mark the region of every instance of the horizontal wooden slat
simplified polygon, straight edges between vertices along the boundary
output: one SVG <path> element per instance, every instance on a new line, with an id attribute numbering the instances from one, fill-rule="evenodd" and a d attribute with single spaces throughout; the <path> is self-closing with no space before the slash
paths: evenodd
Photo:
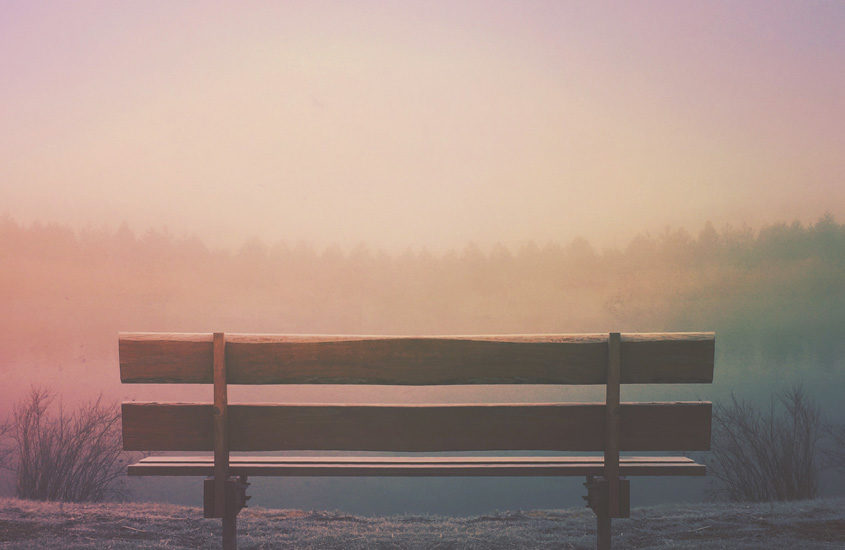
<path id="1" fill-rule="evenodd" d="M 122 403 L 122 433 L 124 450 L 155 450 L 200 451 L 213 450 L 213 404 L 169 404 L 147 403 Z"/>
<path id="2" fill-rule="evenodd" d="M 461 384 L 601 384 L 606 380 L 607 334 L 564 334 L 424 337 L 406 336 L 253 335 L 226 334 L 227 381 L 232 384 L 385 384 L 418 385 Z M 212 334 L 122 333 L 119 338 L 121 381 L 129 383 L 212 383 Z M 622 383 L 712 383 L 715 338 L 713 333 L 622 334 Z"/>
<path id="3" fill-rule="evenodd" d="M 312 450 L 408 451 L 412 452 L 494 450 L 598 451 L 603 449 L 604 403 L 557 403 L 552 404 L 393 405 L 321 404 L 242 404 L 229 406 L 230 449 L 234 451 Z M 711 404 L 706 402 L 677 402 L 673 403 L 624 403 L 621 408 L 620 449 L 624 451 L 658 451 L 705 450 L 709 449 Z M 212 449 L 212 406 L 205 404 L 123 403 L 123 436 L 125 450 L 167 450 L 180 451 Z"/>
<path id="4" fill-rule="evenodd" d="M 580 456 L 540 455 L 527 456 L 467 455 L 448 456 L 390 455 L 316 455 L 301 456 L 247 455 L 238 454 L 230 457 L 231 463 L 250 464 L 403 464 L 433 463 L 456 464 L 511 463 L 603 463 L 603 457 L 599 455 Z M 142 458 L 135 464 L 158 464 L 213 463 L 213 455 L 153 455 Z M 694 460 L 687 456 L 624 456 L 620 459 L 633 463 L 650 462 L 665 464 L 695 464 Z"/>
<path id="5" fill-rule="evenodd" d="M 269 476 L 535 476 L 573 476 L 598 475 L 603 472 L 603 457 L 550 457 L 546 456 L 512 457 L 259 457 L 230 457 L 229 475 Z M 620 462 L 622 476 L 705 476 L 705 467 L 686 457 L 621 457 Z M 213 472 L 213 457 L 148 457 L 128 467 L 128 475 L 183 476 L 187 475 L 206 476 Z"/>

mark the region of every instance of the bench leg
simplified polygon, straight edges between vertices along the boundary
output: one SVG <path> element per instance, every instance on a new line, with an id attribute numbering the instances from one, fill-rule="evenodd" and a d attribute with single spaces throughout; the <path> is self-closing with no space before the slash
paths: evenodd
<path id="1" fill-rule="evenodd" d="M 597 541 L 596 546 L 597 550 L 611 550 L 611 519 L 608 513 L 600 513 L 596 515 L 597 523 Z"/>
<path id="2" fill-rule="evenodd" d="M 601 476 L 592 476 L 588 476 L 585 484 L 589 494 L 583 498 L 588 502 L 587 506 L 593 510 L 596 515 L 597 524 L 596 547 L 600 550 L 609 550 L 611 546 L 611 522 L 613 517 L 625 518 L 630 516 L 630 488 L 629 481 L 623 478 L 619 479 L 618 507 L 614 512 L 609 507 L 609 483 Z"/>
<path id="3" fill-rule="evenodd" d="M 223 550 L 237 550 L 237 515 L 227 510 L 222 519 L 222 546 Z"/>
<path id="4" fill-rule="evenodd" d="M 214 477 L 204 479 L 204 491 L 203 495 L 204 509 L 204 518 L 222 518 L 222 547 L 226 550 L 237 550 L 237 523 L 236 518 L 241 509 L 246 506 L 246 502 L 250 497 L 246 495 L 246 490 L 249 485 L 246 475 L 242 475 L 237 478 L 229 477 L 224 485 L 225 489 L 224 507 L 222 515 L 215 507 L 215 492 Z"/>

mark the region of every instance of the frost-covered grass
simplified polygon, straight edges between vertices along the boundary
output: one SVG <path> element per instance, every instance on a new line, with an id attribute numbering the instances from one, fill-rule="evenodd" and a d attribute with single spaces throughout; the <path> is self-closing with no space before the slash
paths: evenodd
<path id="1" fill-rule="evenodd" d="M 417 516 L 359 517 L 341 513 L 249 508 L 240 513 L 238 525 L 239 548 L 293 548 L 318 549 L 375 548 L 593 548 L 595 520 L 590 510 L 568 510 L 511 512 L 468 518 Z M 618 548 L 845 548 L 845 498 L 788 503 L 671 505 L 634 509 L 630 519 L 614 520 L 614 546 Z M 220 545 L 220 520 L 204 520 L 199 508 L 147 503 L 59 504 L 0 498 L 0 548 L 68 549 L 79 548 L 125 549 L 134 548 L 214 548 Z"/>

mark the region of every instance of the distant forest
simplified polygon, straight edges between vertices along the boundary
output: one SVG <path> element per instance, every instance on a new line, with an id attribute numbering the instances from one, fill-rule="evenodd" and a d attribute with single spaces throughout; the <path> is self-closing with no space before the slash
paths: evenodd
<path id="1" fill-rule="evenodd" d="M 116 374 L 116 331 L 224 331 L 235 332 L 437 334 L 715 330 L 717 334 L 717 380 L 732 385 L 764 376 L 767 383 L 803 378 L 810 371 L 821 389 L 845 378 L 845 227 L 828 214 L 812 224 L 781 223 L 758 228 L 705 225 L 696 235 L 680 228 L 633 237 L 625 248 L 598 250 L 583 238 L 564 243 L 526 244 L 518 248 L 475 246 L 436 254 L 417 248 L 390 254 L 361 245 L 347 250 L 334 246 L 320 249 L 301 243 L 265 243 L 253 238 L 236 251 L 210 249 L 197 237 L 184 238 L 153 230 L 137 236 L 124 225 L 116 230 L 76 230 L 55 224 L 20 224 L 8 216 L 0 219 L 0 372 L 75 366 Z"/>

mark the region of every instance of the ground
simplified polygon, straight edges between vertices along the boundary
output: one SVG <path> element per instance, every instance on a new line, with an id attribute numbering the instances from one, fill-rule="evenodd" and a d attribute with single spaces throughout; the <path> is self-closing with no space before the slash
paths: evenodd
<path id="1" fill-rule="evenodd" d="M 478 549 L 519 548 L 595 548 L 594 518 L 590 510 L 553 510 L 503 513 L 467 518 L 416 516 L 361 517 L 342 513 L 248 508 L 239 515 L 238 540 L 240 549 L 287 548 L 321 549 L 374 548 Z M 614 520 L 614 546 L 618 548 L 807 548 L 845 548 L 845 498 L 770 504 L 734 504 L 720 503 L 673 505 L 633 509 L 630 519 Z M 60 504 L 0 498 L 0 548 L 49 549 L 212 548 L 220 546 L 220 520 L 203 520 L 200 508 L 148 503 Z"/>

